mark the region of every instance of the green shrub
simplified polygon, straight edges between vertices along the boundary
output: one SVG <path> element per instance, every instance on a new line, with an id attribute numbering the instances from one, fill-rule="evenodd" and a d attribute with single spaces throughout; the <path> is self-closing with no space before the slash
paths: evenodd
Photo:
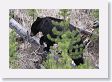
<path id="1" fill-rule="evenodd" d="M 14 30 L 12 30 L 9 35 L 9 68 L 18 68 L 17 61 L 18 57 L 17 56 L 17 45 L 18 45 L 16 41 L 16 34 Z"/>
<path id="2" fill-rule="evenodd" d="M 58 48 L 57 49 L 53 49 L 53 47 L 50 48 L 56 53 L 52 53 L 48 54 L 48 59 L 43 63 L 45 67 L 45 68 L 50 69 L 54 69 L 58 68 L 65 69 L 71 69 L 75 67 L 72 67 L 72 59 L 79 57 L 83 53 L 84 47 L 84 45 L 82 44 L 76 44 L 81 42 L 81 38 L 79 34 L 78 30 L 75 30 L 71 32 L 69 28 L 70 23 L 70 19 L 68 18 L 69 12 L 71 10 L 63 9 L 61 10 L 60 11 L 60 15 L 64 17 L 64 21 L 60 22 L 61 23 L 55 22 L 52 23 L 56 26 L 59 26 L 63 27 L 64 30 L 62 31 L 56 31 L 58 30 L 56 28 L 53 28 L 52 32 L 59 37 L 56 38 L 53 38 L 49 35 L 47 36 L 48 38 L 49 39 L 56 42 L 58 44 Z M 62 51 L 62 53 L 60 54 L 57 53 L 60 51 Z M 72 52 L 73 48 L 75 49 L 75 52 Z M 56 56 L 57 58 L 57 59 L 55 58 Z M 69 54 L 68 52 L 69 49 Z M 61 35 L 61 39 L 60 37 Z M 79 48 L 79 52 L 78 50 Z"/>

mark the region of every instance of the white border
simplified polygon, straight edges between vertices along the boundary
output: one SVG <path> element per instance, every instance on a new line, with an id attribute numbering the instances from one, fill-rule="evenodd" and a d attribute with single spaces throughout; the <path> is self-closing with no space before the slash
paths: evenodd
<path id="1" fill-rule="evenodd" d="M 0 76 L 2 76 L 4 78 L 108 78 L 108 4 L 106 0 L 70 0 L 34 0 L 22 0 L 22 2 L 19 0 L 5 0 L 1 3 L 3 3 L 1 7 L 2 9 L 3 7 L 2 12 L 0 16 L 0 28 L 1 26 L 0 35 L 0 39 L 1 37 L 0 44 Z M 99 69 L 63 69 L 43 69 L 9 69 L 8 65 L 9 47 L 9 17 L 9 9 L 32 9 L 30 8 L 41 9 L 61 9 L 65 8 L 70 9 L 99 9 L 100 11 L 100 16 L 99 20 L 100 24 L 99 35 L 100 36 L 99 39 Z"/>

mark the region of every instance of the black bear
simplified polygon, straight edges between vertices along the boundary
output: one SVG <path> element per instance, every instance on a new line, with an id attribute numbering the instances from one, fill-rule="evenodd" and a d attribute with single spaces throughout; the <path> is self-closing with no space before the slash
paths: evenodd
<path id="1" fill-rule="evenodd" d="M 63 27 L 53 25 L 52 22 L 52 21 L 56 22 L 60 22 L 64 20 L 63 19 L 59 19 L 51 17 L 42 17 L 44 18 L 37 17 L 36 21 L 32 24 L 31 29 L 31 33 L 30 34 L 31 36 L 35 36 L 38 32 L 42 32 L 43 34 L 43 35 L 40 39 L 40 44 L 43 45 L 43 43 L 46 43 L 47 45 L 48 46 L 43 49 L 48 52 L 49 52 L 50 46 L 54 46 L 52 45 L 56 42 L 50 40 L 47 38 L 47 34 L 51 34 L 49 35 L 53 38 L 56 38 L 57 36 L 58 35 L 54 35 L 52 31 L 52 30 L 55 26 L 58 31 L 62 31 L 63 29 Z M 83 59 L 79 58 L 80 59 L 73 59 L 76 64 L 76 65 L 80 65 L 78 64 L 83 63 Z M 74 27 L 74 26 L 70 24 L 69 27 L 70 31 L 72 31 L 76 29 L 76 27 Z M 81 62 L 79 61 L 77 60 L 81 60 Z"/>
<path id="2" fill-rule="evenodd" d="M 59 19 L 51 17 L 45 17 L 43 18 L 37 17 L 36 21 L 32 24 L 31 31 L 30 35 L 33 36 L 35 36 L 38 32 L 42 32 L 43 34 L 43 35 L 40 39 L 40 44 L 43 45 L 44 41 L 47 45 L 48 46 L 44 48 L 45 51 L 49 51 L 51 45 L 52 47 L 55 42 L 52 41 L 47 38 L 47 34 L 51 34 L 49 35 L 53 38 L 56 38 L 57 36 L 58 35 L 54 35 L 52 31 L 53 28 L 56 27 L 56 28 L 58 31 L 62 31 L 63 29 L 63 28 L 59 26 L 54 26 L 52 23 L 52 21 L 56 22 L 60 22 L 64 20 L 63 19 Z M 72 31 L 74 29 L 73 25 L 70 25 L 70 30 Z"/>
<path id="3" fill-rule="evenodd" d="M 52 20 L 57 22 L 61 22 L 62 20 L 61 19 L 57 19 L 52 17 L 45 17 L 43 18 L 37 17 L 36 21 L 32 24 L 31 30 L 31 34 L 29 35 L 34 36 L 40 31 L 44 34 L 42 35 L 46 35 L 52 32 L 52 30 L 53 26 L 51 22 L 52 22 Z"/>

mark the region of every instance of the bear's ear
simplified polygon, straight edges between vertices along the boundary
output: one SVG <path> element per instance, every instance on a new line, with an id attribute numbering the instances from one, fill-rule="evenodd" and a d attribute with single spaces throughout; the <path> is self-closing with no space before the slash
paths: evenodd
<path id="1" fill-rule="evenodd" d="M 40 22 L 41 24 L 41 22 L 43 19 L 44 18 L 37 17 L 36 22 L 37 26 Z"/>
<path id="2" fill-rule="evenodd" d="M 36 20 L 40 20 L 42 18 L 38 17 L 37 18 Z"/>

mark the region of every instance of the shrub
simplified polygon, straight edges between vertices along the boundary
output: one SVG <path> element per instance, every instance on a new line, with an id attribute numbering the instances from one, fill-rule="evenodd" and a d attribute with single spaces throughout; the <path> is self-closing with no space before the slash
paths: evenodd
<path id="1" fill-rule="evenodd" d="M 53 46 L 51 46 L 51 48 L 53 51 L 53 53 L 51 53 L 48 55 L 48 59 L 43 63 L 45 67 L 45 68 L 52 69 L 59 68 L 66 69 L 70 69 L 75 68 L 72 65 L 72 59 L 75 58 L 79 57 L 83 53 L 84 47 L 84 45 L 79 42 L 81 42 L 81 38 L 79 34 L 78 30 L 75 30 L 71 32 L 69 29 L 70 21 L 69 17 L 68 19 L 69 12 L 70 10 L 65 9 L 61 9 L 59 14 L 62 16 L 63 16 L 64 19 L 65 20 L 59 23 L 55 22 L 52 23 L 57 26 L 63 27 L 64 30 L 62 31 L 57 31 L 56 27 L 55 29 L 54 27 L 53 30 L 52 30 L 54 34 L 58 36 L 57 38 L 53 38 L 49 35 L 47 36 L 48 38 L 49 39 L 56 42 L 58 45 L 58 47 L 57 48 L 53 48 Z M 58 52 L 60 51 L 63 52 L 59 54 Z M 74 48 L 74 53 L 73 51 Z M 69 54 L 68 52 L 69 49 Z M 60 37 L 61 35 L 61 39 Z"/>
<path id="2" fill-rule="evenodd" d="M 14 30 L 12 30 L 9 35 L 9 68 L 18 68 L 17 61 L 18 57 L 17 56 L 17 45 L 18 45 L 16 41 L 16 34 Z"/>

